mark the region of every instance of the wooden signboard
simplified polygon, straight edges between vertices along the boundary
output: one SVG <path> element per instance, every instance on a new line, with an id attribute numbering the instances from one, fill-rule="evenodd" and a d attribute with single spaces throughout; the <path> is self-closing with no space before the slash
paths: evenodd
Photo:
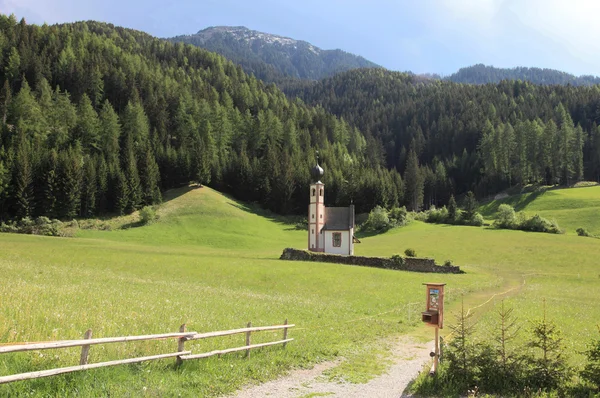
<path id="1" fill-rule="evenodd" d="M 443 328 L 444 296 L 444 283 L 426 283 L 426 307 L 426 311 L 422 312 L 422 321 L 428 325 L 435 327 L 435 343 L 434 352 L 432 352 L 433 362 L 431 373 L 434 374 L 437 369 L 439 357 L 439 329 Z"/>

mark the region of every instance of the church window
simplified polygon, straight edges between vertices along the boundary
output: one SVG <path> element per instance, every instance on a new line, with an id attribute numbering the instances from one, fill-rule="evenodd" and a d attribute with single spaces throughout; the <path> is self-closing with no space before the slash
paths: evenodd
<path id="1" fill-rule="evenodd" d="M 312 213 L 312 219 L 316 218 L 315 217 L 314 213 L 313 215 Z"/>
<path id="2" fill-rule="evenodd" d="M 333 243 L 333 247 L 341 247 L 342 238 L 342 234 L 339 232 L 334 232 L 332 235 Z"/>
<path id="3" fill-rule="evenodd" d="M 314 187 L 312 190 L 312 196 L 314 197 L 316 194 L 316 190 Z"/>
<path id="4" fill-rule="evenodd" d="M 323 196 L 323 189 L 320 189 L 320 196 Z"/>
<path id="5" fill-rule="evenodd" d="M 312 228 L 311 233 L 314 234 L 314 229 L 313 230 Z"/>
<path id="6" fill-rule="evenodd" d="M 321 220 L 323 217 L 323 215 L 321 213 L 320 216 Z"/>

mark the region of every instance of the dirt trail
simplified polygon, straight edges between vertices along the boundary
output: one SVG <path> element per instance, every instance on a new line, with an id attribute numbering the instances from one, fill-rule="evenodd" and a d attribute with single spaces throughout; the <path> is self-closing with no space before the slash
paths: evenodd
<path id="1" fill-rule="evenodd" d="M 336 361 L 317 364 L 313 369 L 292 371 L 288 376 L 256 386 L 250 386 L 229 397 L 232 398 L 253 398 L 264 397 L 291 398 L 324 396 L 333 397 L 348 397 L 399 398 L 405 396 L 404 391 L 408 385 L 418 374 L 430 359 L 429 354 L 433 346 L 433 341 L 428 343 L 417 343 L 409 337 L 403 336 L 396 341 L 392 349 L 392 357 L 393 365 L 389 368 L 387 373 L 375 378 L 364 384 L 355 384 L 332 381 L 328 381 L 327 377 L 322 376 L 323 372 L 338 365 L 342 361 Z"/>

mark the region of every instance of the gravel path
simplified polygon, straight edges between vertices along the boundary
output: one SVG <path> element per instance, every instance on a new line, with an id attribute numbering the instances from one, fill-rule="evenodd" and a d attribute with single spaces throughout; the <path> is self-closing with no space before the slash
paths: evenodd
<path id="1" fill-rule="evenodd" d="M 323 372 L 338 365 L 341 361 L 335 361 L 318 364 L 311 370 L 297 370 L 282 378 L 256 386 L 247 387 L 229 398 L 252 398 L 265 397 L 290 398 L 323 396 L 334 397 L 343 397 L 396 398 L 405 397 L 404 392 L 410 381 L 414 379 L 430 359 L 429 354 L 433 345 L 433 341 L 425 344 L 415 342 L 407 337 L 402 337 L 393 345 L 392 354 L 393 365 L 389 368 L 388 373 L 375 378 L 364 384 L 341 383 L 327 380 L 327 377 L 322 377 Z"/>

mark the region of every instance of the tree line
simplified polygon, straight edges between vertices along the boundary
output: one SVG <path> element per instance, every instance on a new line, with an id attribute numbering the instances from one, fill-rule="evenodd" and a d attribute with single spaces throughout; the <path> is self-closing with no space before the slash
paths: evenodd
<path id="1" fill-rule="evenodd" d="M 403 202 L 403 183 L 399 172 L 387 169 L 375 156 L 378 144 L 345 121 L 318 107 L 307 106 L 302 101 L 289 99 L 277 88 L 245 74 L 240 67 L 218 55 L 192 46 L 157 39 L 141 32 L 92 21 L 50 26 L 28 25 L 24 19 L 1 15 L 0 25 L 0 219 L 14 219 L 44 215 L 64 219 L 110 213 L 126 213 L 161 201 L 161 191 L 193 182 L 207 185 L 280 213 L 305 213 L 308 200 L 309 170 L 315 163 L 315 150 L 319 151 L 325 171 L 327 205 L 346 205 L 353 201 L 361 212 L 376 206 L 396 206 Z"/>
<path id="2" fill-rule="evenodd" d="M 432 204 L 441 205 L 448 202 L 450 194 L 460 195 L 473 190 L 481 199 L 517 184 L 552 184 L 569 185 L 580 180 L 600 181 L 600 133 L 597 122 L 600 117 L 600 86 L 579 87 L 569 86 L 542 86 L 520 81 L 506 81 L 478 86 L 428 79 L 416 75 L 373 69 L 362 69 L 342 73 L 315 83 L 296 82 L 285 86 L 285 91 L 292 97 L 298 96 L 309 104 L 321 106 L 359 128 L 369 140 L 374 140 L 375 157 L 388 168 L 397 170 L 404 175 L 406 202 L 411 209 Z"/>

